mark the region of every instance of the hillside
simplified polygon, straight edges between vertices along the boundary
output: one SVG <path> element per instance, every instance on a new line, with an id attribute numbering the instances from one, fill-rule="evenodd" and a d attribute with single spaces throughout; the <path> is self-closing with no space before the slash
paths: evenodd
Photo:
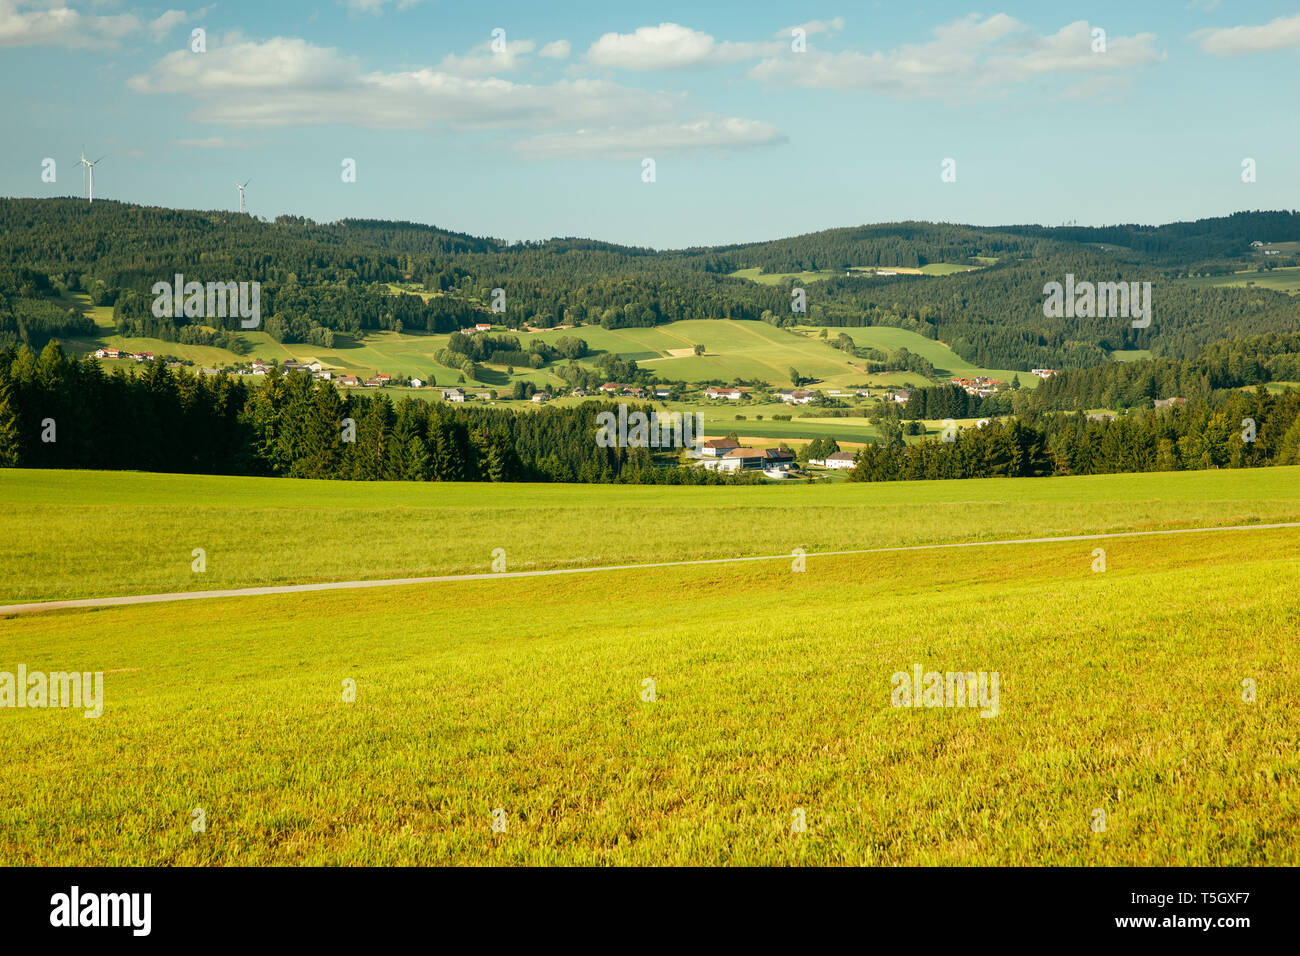
<path id="1" fill-rule="evenodd" d="M 231 319 L 154 317 L 152 285 L 181 273 L 187 281 L 261 282 L 261 331 L 278 345 L 361 346 L 376 332 L 447 334 L 487 318 L 507 329 L 554 328 L 650 329 L 681 321 L 728 319 L 762 321 L 778 326 L 892 327 L 944 343 L 970 367 L 1022 371 L 1035 367 L 1088 367 L 1108 363 L 1112 352 L 1149 351 L 1152 355 L 1186 359 L 1213 340 L 1294 329 L 1300 319 L 1300 302 L 1289 293 L 1300 232 L 1300 216 L 1289 212 L 1253 213 L 1161 226 L 1120 226 L 1104 229 L 1028 226 L 981 227 L 911 222 L 854 227 L 738 246 L 659 251 L 575 238 L 512 244 L 411 223 L 352 220 L 323 224 L 288 215 L 269 222 L 229 212 L 164 209 L 104 201 L 0 199 L 0 345 L 24 343 L 38 349 L 52 337 L 90 345 L 112 325 L 119 336 L 241 352 L 238 323 Z M 1127 318 L 1049 318 L 1043 315 L 1043 286 L 1069 274 L 1096 281 L 1152 282 L 1154 322 L 1135 330 Z M 796 285 L 807 291 L 807 312 L 792 312 L 791 292 Z M 504 290 L 504 312 L 490 312 L 495 289 Z M 682 362 L 676 366 L 702 376 L 708 363 Z M 882 276 L 863 271 L 883 267 L 914 273 Z M 1268 257 L 1250 242 L 1270 243 Z"/>

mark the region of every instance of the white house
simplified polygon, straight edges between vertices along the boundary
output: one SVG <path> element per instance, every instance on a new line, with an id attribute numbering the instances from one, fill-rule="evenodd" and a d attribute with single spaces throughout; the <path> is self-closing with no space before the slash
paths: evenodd
<path id="1" fill-rule="evenodd" d="M 856 452 L 839 451 L 823 459 L 814 460 L 810 459 L 809 464 L 819 467 L 836 470 L 854 468 Z"/>
<path id="2" fill-rule="evenodd" d="M 462 403 L 466 400 L 464 391 L 458 388 L 452 388 L 442 390 L 442 395 L 445 401 L 451 402 Z"/>
<path id="3" fill-rule="evenodd" d="M 705 397 L 712 399 L 716 399 L 739 400 L 747 396 L 747 389 L 738 387 L 722 388 L 714 388 L 713 387 L 705 389 Z"/>
<path id="4" fill-rule="evenodd" d="M 817 396 L 815 392 L 802 389 L 796 389 L 792 390 L 783 390 L 778 393 L 781 401 L 788 404 L 805 405 L 811 403 Z"/>
<path id="5" fill-rule="evenodd" d="M 416 377 L 411 380 L 411 388 L 420 388 L 424 387 L 424 382 Z"/>
<path id="6" fill-rule="evenodd" d="M 550 400 L 551 396 L 548 392 L 542 391 L 537 391 L 531 397 L 531 401 L 539 404 Z"/>

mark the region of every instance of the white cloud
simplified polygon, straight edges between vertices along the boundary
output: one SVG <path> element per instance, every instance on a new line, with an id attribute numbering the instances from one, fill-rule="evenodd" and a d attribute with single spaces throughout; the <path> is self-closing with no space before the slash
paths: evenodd
<path id="1" fill-rule="evenodd" d="M 740 42 L 719 42 L 711 35 L 673 23 L 662 23 L 654 27 L 641 27 L 631 34 L 606 33 L 590 46 L 586 54 L 587 61 L 595 66 L 634 70 L 670 70 L 695 68 L 739 61 L 779 53 L 785 45 L 779 42 L 744 43 Z"/>
<path id="2" fill-rule="evenodd" d="M 255 144 L 250 141 L 228 139 L 224 137 L 214 136 L 215 137 L 180 139 L 175 141 L 175 145 L 185 148 L 202 149 L 246 149 Z"/>
<path id="3" fill-rule="evenodd" d="M 543 46 L 538 52 L 539 57 L 551 59 L 564 59 L 569 57 L 571 52 L 571 47 L 569 41 L 565 40 L 557 40 Z"/>
<path id="4" fill-rule="evenodd" d="M 827 21 L 815 20 L 791 26 L 774 35 L 779 39 L 789 39 L 795 29 L 802 29 L 807 36 L 825 33 L 832 35 L 843 30 L 844 20 L 840 16 Z"/>
<path id="5" fill-rule="evenodd" d="M 206 7 L 189 14 L 182 10 L 170 9 L 148 23 L 149 30 L 155 42 L 160 42 L 177 26 L 201 18 L 206 15 L 210 7 Z"/>
<path id="6" fill-rule="evenodd" d="M 191 120 L 245 127 L 348 125 L 371 129 L 423 129 L 441 125 L 460 130 L 500 131 L 527 138 L 515 145 L 523 155 L 540 158 L 561 155 L 607 156 L 652 148 L 658 153 L 699 148 L 725 149 L 767 144 L 784 139 L 774 126 L 753 120 L 721 116 L 685 117 L 689 104 L 685 95 L 640 90 L 597 79 L 563 79 L 547 85 L 516 83 L 501 77 L 466 76 L 429 68 L 389 72 L 365 72 L 357 60 L 297 38 L 278 37 L 262 42 L 231 34 L 203 57 L 177 50 L 162 57 L 145 73 L 128 79 L 128 87 L 139 93 L 184 96 L 196 101 Z M 202 148 L 239 148 L 239 142 L 214 137 L 180 141 L 180 145 Z"/>
<path id="7" fill-rule="evenodd" d="M 1292 47 L 1300 47 L 1300 15 L 1289 17 L 1280 17 L 1262 26 L 1238 26 L 1230 28 L 1200 30 L 1190 35 L 1198 40 L 1205 51 L 1222 56 L 1266 52 Z"/>
<path id="8" fill-rule="evenodd" d="M 466 55 L 447 54 L 438 65 L 439 71 L 458 76 L 474 77 L 489 76 L 511 71 L 522 67 L 528 54 L 532 53 L 536 45 L 532 40 L 506 42 L 504 51 L 492 52 L 490 42 L 485 42 L 475 47 Z"/>
<path id="9" fill-rule="evenodd" d="M 85 16 L 74 9 L 54 3 L 24 2 L 20 0 L 0 0 L 0 46 L 62 46 L 70 48 L 113 47 L 124 37 L 141 29 L 141 23 L 135 15 Z"/>
<path id="10" fill-rule="evenodd" d="M 615 126 L 596 129 L 582 129 L 575 132 L 538 135 L 517 143 L 515 149 L 533 158 L 587 158 L 634 159 L 693 150 L 730 150 L 775 144 L 787 140 L 777 128 L 765 122 L 726 117 L 708 116 L 690 122 L 637 127 Z"/>
<path id="11" fill-rule="evenodd" d="M 1003 13 L 985 18 L 973 14 L 934 29 L 934 39 L 923 44 L 905 44 L 892 51 L 866 54 L 854 51 L 834 53 L 814 50 L 765 60 L 748 71 L 751 78 L 770 83 L 800 87 L 865 90 L 898 97 L 946 97 L 958 99 L 1054 73 L 1100 72 L 1129 68 L 1163 59 L 1153 48 L 1154 34 L 1107 37 L 1106 52 L 1092 52 L 1091 26 L 1085 21 L 1074 22 L 1047 36 L 1031 34 L 1023 23 Z"/>

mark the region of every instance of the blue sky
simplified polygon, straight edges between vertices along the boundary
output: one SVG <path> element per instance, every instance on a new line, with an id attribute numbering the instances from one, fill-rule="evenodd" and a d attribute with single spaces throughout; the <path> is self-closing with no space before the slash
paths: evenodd
<path id="1" fill-rule="evenodd" d="M 128 2 L 0 1 L 1 195 L 81 195 L 80 150 L 107 157 L 96 171 L 96 195 L 148 205 L 237 209 L 236 181 L 251 179 L 247 201 L 253 214 L 406 219 L 509 240 L 574 235 L 659 247 L 745 242 L 867 222 L 919 219 L 982 224 L 1158 222 L 1300 205 L 1300 13 L 1294 3 L 1163 0 L 1146 3 L 814 3 L 505 3 L 375 0 L 312 3 L 222 2 L 183 10 Z M 40 179 L 44 158 L 56 159 L 57 182 Z M 343 159 L 356 160 L 356 182 L 342 181 Z M 1245 158 L 1255 159 L 1256 182 L 1241 181 Z M 943 160 L 955 159 L 955 182 L 941 181 Z M 206 52 L 190 49 L 196 28 L 204 30 Z M 642 181 L 646 158 L 654 160 L 655 182 Z M 802 29 L 805 49 L 796 53 L 793 28 Z"/>

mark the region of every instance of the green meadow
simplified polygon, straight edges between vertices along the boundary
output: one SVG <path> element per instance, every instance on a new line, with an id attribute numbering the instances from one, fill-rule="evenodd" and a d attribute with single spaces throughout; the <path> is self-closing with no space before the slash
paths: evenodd
<path id="1" fill-rule="evenodd" d="M 1300 468 L 1248 471 L 857 485 L 726 487 L 406 485 L 72 472 L 0 471 L 0 591 L 11 600 L 487 569 L 493 547 L 505 547 L 509 569 L 810 551 L 801 573 L 790 559 L 157 604 L 0 618 L 0 669 L 103 671 L 103 716 L 62 709 L 1 709 L 7 758 L 0 766 L 0 865 L 415 864 L 1294 865 L 1300 861 L 1299 528 L 830 556 L 817 551 L 1093 532 L 1300 520 Z M 996 717 L 977 709 L 892 707 L 893 674 L 923 670 L 998 673 Z M 208 546 L 208 573 L 190 573 L 190 547 Z"/>
<path id="2" fill-rule="evenodd" d="M 952 351 L 947 345 L 909 330 L 885 326 L 862 327 L 825 327 L 830 341 L 842 333 L 848 335 L 860 347 L 869 347 L 889 353 L 903 348 L 928 360 L 942 378 L 982 376 L 1001 379 L 1009 384 L 1018 375 L 1022 387 L 1033 388 L 1041 381 L 1035 376 L 1025 371 L 985 368 L 972 365 Z M 819 336 L 822 327 L 800 327 L 799 333 L 805 336 Z M 909 381 L 890 384 L 927 384 L 923 376 L 911 375 Z"/>
<path id="3" fill-rule="evenodd" d="M 1275 268 L 1265 271 L 1243 271 L 1228 275 L 1191 277 L 1177 280 L 1181 282 L 1202 287 L 1245 287 L 1265 289 L 1293 293 L 1300 292 L 1300 267 L 1289 266 Z M 1296 243 L 1279 244 L 1280 245 L 1300 246 Z"/>

